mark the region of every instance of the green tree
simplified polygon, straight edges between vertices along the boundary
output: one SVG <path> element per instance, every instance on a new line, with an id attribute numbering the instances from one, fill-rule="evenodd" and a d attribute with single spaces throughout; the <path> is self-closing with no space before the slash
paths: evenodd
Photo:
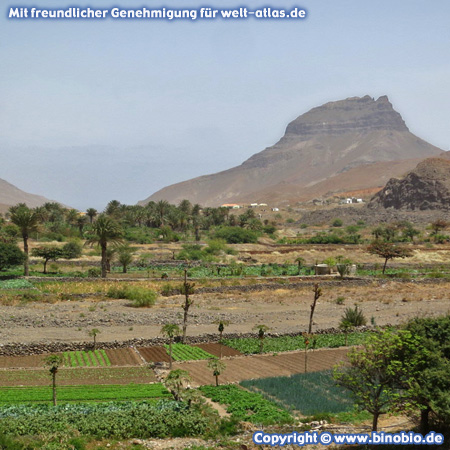
<path id="1" fill-rule="evenodd" d="M 414 385 L 413 377 L 415 360 L 407 360 L 402 355 L 407 354 L 412 356 L 418 345 L 418 340 L 409 332 L 402 330 L 400 331 L 386 331 L 371 336 L 363 348 L 354 349 L 348 353 L 349 366 L 342 365 L 335 369 L 334 377 L 338 384 L 350 390 L 359 409 L 368 411 L 372 416 L 372 430 L 377 432 L 379 416 L 397 408 L 407 411 L 412 405 L 408 401 L 410 397 L 410 387 Z"/>
<path id="2" fill-rule="evenodd" d="M 26 257 L 25 253 L 20 250 L 15 244 L 11 243 L 6 243 L 0 242 L 0 271 L 18 265 L 23 264 Z"/>
<path id="3" fill-rule="evenodd" d="M 96 339 L 98 334 L 100 334 L 100 330 L 95 328 L 92 329 L 88 331 L 88 335 L 93 338 L 93 349 L 96 350 L 97 346 Z"/>
<path id="4" fill-rule="evenodd" d="M 169 338 L 169 368 L 171 371 L 172 367 L 173 358 L 172 355 L 172 346 L 175 336 L 179 335 L 181 331 L 178 325 L 171 323 L 167 324 L 165 324 L 161 329 L 161 333 L 165 336 Z"/>
<path id="5" fill-rule="evenodd" d="M 127 273 L 127 269 L 129 265 L 133 262 L 133 254 L 135 249 L 127 245 L 123 245 L 118 248 L 116 254 L 117 252 L 117 258 L 118 262 L 122 265 L 122 271 L 123 273 Z"/>
<path id="6" fill-rule="evenodd" d="M 53 246 L 45 246 L 32 249 L 31 254 L 36 257 L 44 259 L 43 273 L 47 275 L 47 263 L 50 261 L 55 261 L 63 257 L 63 252 L 61 248 Z"/>
<path id="7" fill-rule="evenodd" d="M 43 246 L 32 249 L 32 255 L 40 258 L 44 259 L 44 264 L 43 273 L 47 275 L 47 265 L 49 261 L 56 261 L 63 258 L 66 259 L 72 259 L 81 256 L 81 246 L 74 242 L 65 244 L 63 247 L 47 246 Z"/>
<path id="8" fill-rule="evenodd" d="M 53 404 L 55 407 L 57 403 L 56 382 L 56 376 L 58 372 L 60 365 L 62 365 L 63 359 L 61 355 L 54 354 L 48 356 L 44 359 L 44 363 L 49 369 L 49 371 L 52 377 L 52 384 L 53 400 Z"/>
<path id="9" fill-rule="evenodd" d="M 86 215 L 89 217 L 90 223 L 91 224 L 92 224 L 94 219 L 97 215 L 98 213 L 96 209 L 92 208 L 88 208 L 86 211 Z"/>
<path id="10" fill-rule="evenodd" d="M 35 211 L 31 210 L 25 204 L 20 204 L 15 207 L 11 207 L 9 210 L 11 222 L 18 226 L 22 235 L 24 250 L 26 257 L 24 260 L 24 276 L 29 276 L 29 252 L 28 241 L 30 233 L 37 231 L 39 220 L 38 216 Z"/>
<path id="11" fill-rule="evenodd" d="M 119 224 L 113 219 L 107 215 L 101 214 L 92 226 L 93 235 L 87 240 L 87 243 L 100 245 L 101 251 L 101 274 L 102 278 L 106 278 L 108 267 L 108 260 L 107 256 L 108 245 L 116 246 L 122 243 L 122 230 Z"/>
<path id="12" fill-rule="evenodd" d="M 259 349 L 259 353 L 261 354 L 263 353 L 265 336 L 266 332 L 270 329 L 269 327 L 263 324 L 259 324 L 252 328 L 258 332 L 258 337 L 260 344 L 259 343 L 260 348 Z"/>
<path id="13" fill-rule="evenodd" d="M 226 368 L 226 364 L 222 361 L 218 359 L 215 358 L 208 360 L 207 367 L 213 370 L 213 375 L 215 378 L 216 386 L 219 386 L 219 377 L 221 374 Z"/>
<path id="14" fill-rule="evenodd" d="M 183 395 L 191 379 L 188 372 L 186 370 L 178 369 L 170 371 L 164 381 L 165 386 L 172 394 L 175 400 L 176 401 L 181 402 L 183 399 Z"/>
<path id="15" fill-rule="evenodd" d="M 384 274 L 386 269 L 387 263 L 389 260 L 397 258 L 406 258 L 412 256 L 411 250 L 407 248 L 394 244 L 390 242 L 374 241 L 367 248 L 368 253 L 377 255 L 385 260 L 383 267 L 382 273 Z"/>

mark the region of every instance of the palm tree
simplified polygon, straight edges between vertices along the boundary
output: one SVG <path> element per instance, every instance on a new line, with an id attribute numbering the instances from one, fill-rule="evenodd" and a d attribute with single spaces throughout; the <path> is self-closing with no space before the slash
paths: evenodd
<path id="1" fill-rule="evenodd" d="M 167 376 L 164 381 L 166 387 L 172 394 L 175 400 L 179 402 L 183 400 L 183 396 L 182 394 L 185 389 L 184 385 L 190 383 L 191 379 L 188 372 L 185 370 L 180 369 L 176 369 L 169 372 Z"/>
<path id="2" fill-rule="evenodd" d="M 23 240 L 24 250 L 26 257 L 24 264 L 24 276 L 29 276 L 29 249 L 28 244 L 29 234 L 37 230 L 39 220 L 38 216 L 36 212 L 28 208 L 25 204 L 22 204 L 17 207 L 11 207 L 9 211 L 10 213 L 10 218 L 11 222 L 18 226 L 21 232 Z"/>
<path id="3" fill-rule="evenodd" d="M 93 349 L 96 350 L 96 338 L 100 331 L 99 329 L 94 328 L 88 332 L 88 335 L 93 338 Z"/>
<path id="4" fill-rule="evenodd" d="M 94 208 L 88 208 L 86 211 L 86 215 L 89 217 L 91 225 L 93 223 L 93 219 L 97 216 L 98 213 L 96 209 Z"/>
<path id="5" fill-rule="evenodd" d="M 259 352 L 262 353 L 263 353 L 263 349 L 264 345 L 265 334 L 270 328 L 267 326 L 263 324 L 258 324 L 260 325 L 256 325 L 253 329 L 257 331 L 258 331 L 258 337 L 260 341 L 260 347 Z"/>
<path id="6" fill-rule="evenodd" d="M 133 262 L 133 253 L 135 249 L 127 245 L 123 245 L 117 249 L 117 258 L 118 262 L 122 265 L 123 269 L 123 273 L 127 273 L 127 266 Z"/>
<path id="7" fill-rule="evenodd" d="M 58 371 L 59 367 L 62 363 L 63 359 L 61 355 L 55 355 L 57 354 L 53 355 L 50 355 L 45 358 L 44 362 L 45 366 L 49 367 L 50 374 L 52 375 L 52 382 L 53 400 L 53 404 L 55 407 L 57 403 L 56 390 L 56 375 Z"/>
<path id="8" fill-rule="evenodd" d="M 169 338 L 169 370 L 173 369 L 172 368 L 172 346 L 173 340 L 175 336 L 180 334 L 181 331 L 178 325 L 171 323 L 167 324 L 165 324 L 161 329 L 161 333 L 165 336 Z"/>
<path id="9" fill-rule="evenodd" d="M 219 333 L 220 353 L 220 359 L 222 358 L 223 342 L 223 333 L 225 326 L 230 324 L 231 323 L 227 320 L 219 320 L 215 322 L 215 323 L 219 325 L 218 328 Z"/>
<path id="10" fill-rule="evenodd" d="M 165 223 L 165 218 L 170 208 L 170 204 L 166 201 L 165 200 L 161 200 L 156 203 L 155 208 L 157 216 L 162 227 Z"/>
<path id="11" fill-rule="evenodd" d="M 223 361 L 213 358 L 208 361 L 207 366 L 209 368 L 213 370 L 213 375 L 215 378 L 216 382 L 216 386 L 219 386 L 219 375 L 226 369 L 226 365 Z"/>
<path id="12" fill-rule="evenodd" d="M 122 241 L 122 230 L 119 224 L 111 218 L 103 214 L 101 214 L 92 226 L 92 230 L 94 235 L 89 238 L 86 243 L 99 245 L 101 248 L 101 274 L 102 278 L 106 278 L 108 266 L 108 261 L 107 254 L 108 244 L 115 245 L 119 245 Z"/>

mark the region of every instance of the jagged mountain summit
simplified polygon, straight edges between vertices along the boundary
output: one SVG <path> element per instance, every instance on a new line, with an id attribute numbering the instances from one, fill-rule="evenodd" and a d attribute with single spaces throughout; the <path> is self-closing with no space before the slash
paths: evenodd
<path id="1" fill-rule="evenodd" d="M 391 178 L 400 176 L 415 167 L 420 160 L 441 154 L 442 150 L 424 141 L 411 133 L 399 113 L 395 111 L 386 95 L 376 100 L 368 95 L 327 103 L 300 116 L 289 124 L 283 137 L 273 146 L 252 156 L 241 165 L 215 174 L 203 176 L 163 188 L 139 204 L 145 204 L 149 201 L 166 200 L 174 204 L 185 198 L 205 206 L 217 206 L 224 203 L 281 202 L 305 201 L 320 196 L 326 196 L 341 192 L 380 188 Z"/>
<path id="2" fill-rule="evenodd" d="M 7 210 L 9 206 L 15 205 L 19 203 L 24 203 L 31 207 L 35 207 L 40 206 L 47 202 L 52 201 L 40 195 L 31 194 L 21 190 L 15 186 L 4 180 L 0 178 L 0 210 Z"/>
<path id="3" fill-rule="evenodd" d="M 447 153 L 437 158 L 428 158 L 420 163 L 402 179 L 391 179 L 384 188 L 374 196 L 368 206 L 373 209 L 380 208 L 390 208 L 400 210 L 450 210 L 450 155 Z"/>

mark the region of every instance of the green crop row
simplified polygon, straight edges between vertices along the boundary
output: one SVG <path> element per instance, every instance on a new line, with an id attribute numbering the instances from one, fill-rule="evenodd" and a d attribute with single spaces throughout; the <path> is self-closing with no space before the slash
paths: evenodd
<path id="1" fill-rule="evenodd" d="M 65 367 L 100 367 L 111 366 L 111 363 L 104 349 L 100 350 L 90 351 L 69 351 L 63 353 L 63 359 Z"/>
<path id="2" fill-rule="evenodd" d="M 243 421 L 247 421 L 258 425 L 283 424 L 292 423 L 293 419 L 291 415 L 285 410 L 281 408 L 271 401 L 265 398 L 260 394 L 247 391 L 235 385 L 225 385 L 223 386 L 203 386 L 199 388 L 204 394 L 215 402 L 220 403 L 227 406 L 227 412 L 237 419 Z"/>
<path id="3" fill-rule="evenodd" d="M 106 385 L 57 386 L 57 397 L 59 402 L 111 401 L 138 400 L 170 397 L 170 394 L 161 383 L 153 384 Z M 0 388 L 0 404 L 37 403 L 52 401 L 52 388 L 48 386 L 38 386 L 36 387 L 4 387 Z"/>
<path id="4" fill-rule="evenodd" d="M 330 334 L 316 335 L 310 341 L 309 348 L 334 348 L 346 345 L 359 345 L 365 342 L 370 333 L 352 332 L 354 333 L 348 333 L 347 337 L 343 334 Z M 282 336 L 280 337 L 266 337 L 264 340 L 264 352 L 277 352 L 299 350 L 305 348 L 305 343 L 302 336 Z M 258 353 L 260 348 L 260 340 L 257 338 L 238 338 L 234 339 L 225 339 L 224 344 L 246 354 Z"/>
<path id="5" fill-rule="evenodd" d="M 200 348 L 178 343 L 174 343 L 172 346 L 172 359 L 180 361 L 199 360 L 215 358 L 216 357 Z M 168 353 L 169 351 L 169 345 L 166 344 L 165 347 Z"/>
<path id="6" fill-rule="evenodd" d="M 353 410 L 354 406 L 350 398 L 349 392 L 335 383 L 333 379 L 330 371 L 319 372 L 293 375 L 289 377 L 276 377 L 242 381 L 240 384 L 247 389 L 261 393 L 266 397 L 276 401 L 280 404 L 290 409 L 299 411 L 304 415 L 313 415 L 323 413 L 330 413 L 334 414 Z"/>
<path id="7" fill-rule="evenodd" d="M 9 280 L 0 281 L 0 289 L 9 290 L 30 289 L 34 289 L 34 285 L 27 280 L 23 279 L 11 279 Z"/>
<path id="8" fill-rule="evenodd" d="M 48 404 L 0 406 L 0 434 L 16 436 L 50 435 L 64 430 L 73 435 L 91 436 L 97 439 L 105 439 L 109 438 L 122 439 L 132 438 L 137 436 L 143 439 L 152 437 L 157 438 L 191 436 L 201 435 L 215 426 L 212 418 L 204 415 L 201 410 L 169 400 L 164 399 L 157 402 L 116 402 L 81 404 L 65 404 L 54 407 Z"/>

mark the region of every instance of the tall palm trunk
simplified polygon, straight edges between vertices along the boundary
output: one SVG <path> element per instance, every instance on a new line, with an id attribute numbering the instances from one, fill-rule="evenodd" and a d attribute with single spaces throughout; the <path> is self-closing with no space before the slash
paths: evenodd
<path id="1" fill-rule="evenodd" d="M 28 238 L 28 234 L 24 233 L 23 233 L 24 253 L 26 254 L 26 258 L 24 262 L 24 276 L 29 276 L 29 255 Z"/>
<path id="2" fill-rule="evenodd" d="M 106 243 L 102 243 L 101 246 L 101 277 L 106 279 L 108 266 L 107 255 L 107 247 Z"/>

